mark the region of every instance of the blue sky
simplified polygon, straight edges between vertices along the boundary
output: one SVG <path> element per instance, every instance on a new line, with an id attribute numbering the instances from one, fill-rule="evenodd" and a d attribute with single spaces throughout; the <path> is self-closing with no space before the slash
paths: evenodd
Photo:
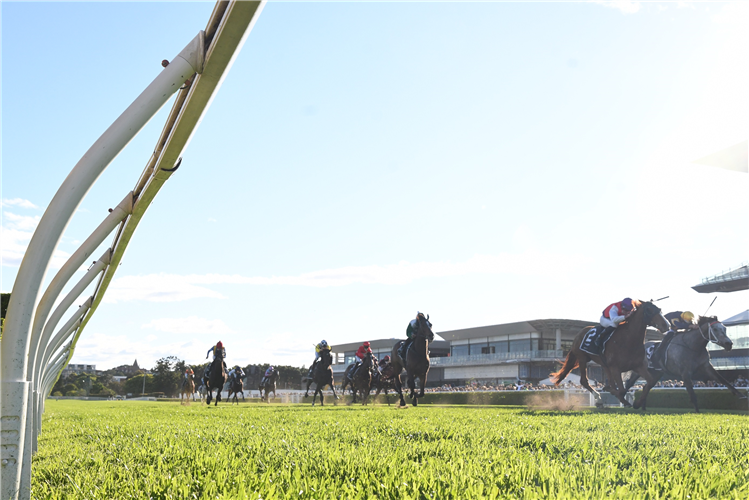
<path id="1" fill-rule="evenodd" d="M 186 151 L 181 168 L 166 184 L 140 224 L 107 295 L 82 336 L 73 361 L 105 368 L 137 360 L 146 366 L 171 353 L 196 364 L 219 338 L 226 344 L 230 363 L 310 364 L 313 344 L 323 338 L 333 343 L 402 336 L 417 309 L 431 314 L 436 331 L 541 318 L 596 320 L 605 306 L 626 296 L 648 299 L 669 295 L 662 308 L 704 311 L 713 298 L 690 290 L 701 279 L 749 259 L 749 175 L 693 163 L 697 159 L 748 139 L 749 11 L 743 3 L 268 3 Z M 214 3 L 2 3 L 2 290 L 10 292 L 27 239 L 59 185 L 86 150 L 161 70 L 160 60 L 173 58 L 206 24 Z M 79 208 L 60 245 L 50 275 L 135 184 L 155 144 L 169 110 L 168 104 L 106 170 Z M 711 311 L 723 319 L 748 308 L 749 292 L 721 294 Z"/>

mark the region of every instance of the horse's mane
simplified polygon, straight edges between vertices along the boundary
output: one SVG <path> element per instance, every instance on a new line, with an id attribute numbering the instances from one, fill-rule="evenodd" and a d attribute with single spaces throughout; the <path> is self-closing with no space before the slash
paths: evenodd
<path id="1" fill-rule="evenodd" d="M 698 319 L 698 324 L 702 324 L 710 322 L 717 321 L 717 316 L 699 316 Z"/>
<path id="2" fill-rule="evenodd" d="M 638 308 L 642 306 L 643 302 L 637 299 L 632 299 L 632 303 L 635 308 Z"/>

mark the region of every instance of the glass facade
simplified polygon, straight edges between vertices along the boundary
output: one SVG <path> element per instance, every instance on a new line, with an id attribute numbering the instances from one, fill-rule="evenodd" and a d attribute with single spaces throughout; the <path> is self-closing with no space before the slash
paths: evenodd
<path id="1" fill-rule="evenodd" d="M 468 356 L 469 354 L 469 345 L 458 345 L 456 346 L 452 346 L 451 349 L 451 356 Z"/>

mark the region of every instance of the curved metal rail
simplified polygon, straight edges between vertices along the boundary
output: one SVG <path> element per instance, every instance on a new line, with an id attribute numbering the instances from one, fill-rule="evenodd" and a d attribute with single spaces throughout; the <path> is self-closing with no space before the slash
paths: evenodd
<path id="1" fill-rule="evenodd" d="M 15 282 L 8 311 L 3 340 L 0 344 L 0 396 L 2 443 L 0 499 L 30 498 L 31 458 L 40 431 L 44 400 L 72 357 L 79 338 L 103 298 L 137 226 L 162 186 L 180 166 L 182 154 L 262 10 L 265 1 L 217 1 L 205 30 L 200 32 L 94 144 L 79 162 L 57 192 L 43 216 L 26 252 Z M 177 97 L 153 153 L 135 187 L 63 266 L 39 299 L 41 285 L 53 252 L 75 209 L 99 175 L 150 119 L 176 93 Z M 113 244 L 72 289 L 53 313 L 52 308 L 66 284 L 89 256 L 116 227 Z M 81 305 L 53 337 L 54 332 L 66 311 L 98 276 L 94 294 Z"/>

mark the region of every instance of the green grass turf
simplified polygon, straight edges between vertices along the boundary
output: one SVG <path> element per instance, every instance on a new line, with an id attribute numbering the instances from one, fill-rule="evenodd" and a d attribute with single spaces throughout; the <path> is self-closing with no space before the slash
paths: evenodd
<path id="1" fill-rule="evenodd" d="M 631 498 L 656 499 L 749 498 L 749 418 L 746 414 L 595 411 L 529 411 L 521 408 L 475 407 L 423 407 L 398 410 L 393 407 L 314 407 L 298 405 L 181 406 L 177 403 L 66 401 L 48 401 L 38 451 L 33 460 L 32 498 L 136 498 L 140 499 L 293 498 L 545 498 L 568 499 Z"/>

